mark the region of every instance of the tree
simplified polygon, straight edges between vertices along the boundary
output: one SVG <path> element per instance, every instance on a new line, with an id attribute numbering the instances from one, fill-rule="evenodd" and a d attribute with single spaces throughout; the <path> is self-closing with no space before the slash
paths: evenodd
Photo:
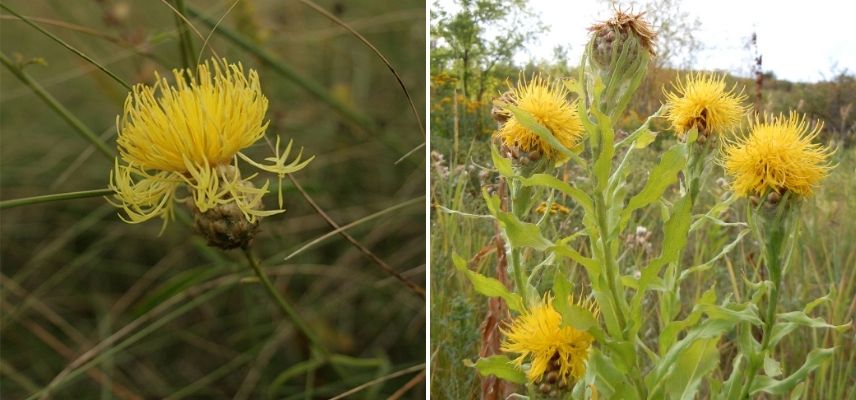
<path id="1" fill-rule="evenodd" d="M 456 12 L 449 12 L 436 2 L 432 10 L 432 20 L 436 22 L 431 26 L 432 68 L 453 69 L 457 70 L 463 93 L 467 98 L 482 99 L 488 75 L 499 63 L 510 63 L 514 54 L 545 28 L 531 12 L 526 9 L 524 0 L 454 0 Z M 471 87 L 474 77 L 478 86 L 474 94 Z"/>

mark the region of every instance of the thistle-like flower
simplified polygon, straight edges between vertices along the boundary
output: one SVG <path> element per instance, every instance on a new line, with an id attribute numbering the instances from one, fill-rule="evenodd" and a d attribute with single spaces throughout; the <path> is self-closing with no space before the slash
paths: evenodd
<path id="1" fill-rule="evenodd" d="M 568 102 L 568 90 L 558 82 L 550 83 L 539 75 L 528 81 L 522 81 L 515 87 L 511 88 L 510 93 L 503 96 L 507 99 L 511 99 L 507 103 L 515 106 L 533 116 L 536 121 L 548 129 L 554 138 L 563 146 L 569 149 L 577 145 L 583 134 L 583 126 L 577 111 L 576 102 Z M 504 122 L 495 135 L 504 146 L 511 150 L 514 156 L 523 153 L 535 162 L 542 155 L 553 161 L 560 161 L 565 158 L 559 150 L 552 147 L 549 143 L 519 121 L 509 110 L 505 109 L 499 114 L 504 118 Z"/>
<path id="2" fill-rule="evenodd" d="M 552 296 L 545 295 L 542 302 L 533 307 L 527 312 L 514 319 L 509 330 L 503 332 L 507 339 L 502 345 L 502 351 L 520 355 L 512 362 L 520 367 L 527 359 L 530 363 L 527 377 L 530 383 L 536 385 L 536 390 L 549 397 L 554 397 L 558 394 L 568 391 L 574 382 L 578 380 L 584 375 L 590 349 L 595 339 L 588 333 L 569 326 L 564 326 L 561 314 L 554 308 Z M 595 315 L 599 314 L 593 302 L 584 301 L 577 304 L 591 311 Z M 572 304 L 574 299 L 569 299 Z"/>
<path id="3" fill-rule="evenodd" d="M 720 134 L 737 126 L 742 118 L 747 113 L 747 108 L 742 104 L 746 97 L 742 92 L 736 92 L 735 88 L 727 89 L 724 77 L 700 73 L 688 75 L 683 82 L 679 79 L 673 86 L 675 91 L 666 93 L 667 101 L 666 117 L 677 135 L 682 136 L 694 127 L 698 129 L 700 138 Z"/>
<path id="4" fill-rule="evenodd" d="M 246 76 L 242 65 L 214 59 L 198 66 L 197 71 L 173 69 L 176 84 L 170 85 L 166 79 L 158 76 L 155 85 L 136 84 L 125 101 L 123 115 L 117 118 L 119 156 L 111 173 L 109 187 L 116 191 L 114 205 L 124 210 L 123 220 L 130 223 L 140 223 L 156 217 L 164 218 L 164 227 L 172 215 L 175 201 L 187 201 L 199 215 L 229 216 L 222 225 L 230 227 L 241 221 L 254 225 L 259 217 L 280 213 L 282 209 L 266 211 L 262 209 L 262 197 L 268 192 L 269 180 L 258 189 L 249 181 L 258 174 L 243 177 L 238 167 L 238 157 L 259 169 L 277 174 L 281 180 L 285 175 L 303 169 L 312 158 L 300 162 L 302 151 L 293 162 L 285 163 L 291 149 L 291 141 L 281 154 L 277 137 L 275 156 L 265 159 L 271 164 L 262 164 L 254 161 L 241 152 L 262 138 L 268 125 L 264 118 L 269 103 L 261 91 L 258 74 L 252 69 Z M 278 205 L 282 208 L 281 191 Z"/>
<path id="5" fill-rule="evenodd" d="M 768 193 L 774 193 L 778 196 L 788 192 L 804 197 L 812 195 L 814 189 L 832 167 L 827 161 L 831 153 L 830 148 L 812 142 L 822 129 L 822 122 L 810 128 L 804 117 L 792 112 L 787 117 L 782 114 L 778 116 L 764 116 L 763 121 L 757 118 L 751 123 L 749 135 L 738 138 L 727 144 L 724 150 L 724 166 L 726 171 L 732 178 L 732 191 L 741 196 L 753 195 L 762 196 Z"/>

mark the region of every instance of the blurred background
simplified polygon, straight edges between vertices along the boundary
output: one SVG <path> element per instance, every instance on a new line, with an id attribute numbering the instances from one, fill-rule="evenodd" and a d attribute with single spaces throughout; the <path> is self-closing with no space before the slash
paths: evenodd
<path id="1" fill-rule="evenodd" d="M 425 300 L 339 235 L 322 236 L 333 230 L 286 178 L 284 182 L 287 213 L 264 219 L 253 247 L 264 269 L 337 357 L 336 363 L 310 361 L 307 348 L 252 275 L 240 251 L 226 252 L 210 248 L 194 234 L 187 213 L 181 212 L 159 237 L 160 222 L 126 225 L 104 198 L 96 197 L 3 209 L 0 219 L 0 288 L 0 398 L 25 399 L 54 382 L 53 399 L 239 398 L 424 398 Z M 219 55 L 259 71 L 263 91 L 270 101 L 268 138 L 292 139 L 316 160 L 294 176 L 313 200 L 339 225 L 355 223 L 347 232 L 390 267 L 421 288 L 425 280 L 425 161 L 422 146 L 425 102 L 425 4 L 422 0 L 340 1 L 317 0 L 317 5 L 364 35 L 396 68 L 420 115 L 418 121 L 397 81 L 380 59 L 350 33 L 303 2 L 266 0 L 180 1 L 123 0 L 37 1 L 12 0 L 1 3 L 100 63 L 130 84 L 153 82 L 155 70 L 163 75 L 181 65 L 181 23 L 170 8 L 185 5 L 187 18 Z M 106 188 L 112 163 L 83 138 L 28 85 L 4 68 L 0 74 L 0 200 L 51 194 Z M 116 120 L 128 91 L 97 68 L 5 10 L 0 11 L 0 47 L 4 55 L 110 147 L 115 148 Z M 269 146 L 262 140 L 248 151 L 258 159 L 269 156 Z M 187 31 L 198 54 L 204 40 Z M 285 257 L 315 239 L 321 239 L 287 261 Z M 267 196 L 268 208 L 275 207 L 275 196 Z"/>
<path id="2" fill-rule="evenodd" d="M 633 131 L 661 106 L 675 79 L 700 70 L 724 74 L 729 88 L 735 85 L 755 112 L 776 114 L 793 110 L 805 114 L 809 122 L 825 124 L 815 141 L 837 148 L 832 161 L 838 164 L 802 212 L 803 238 L 786 279 L 789 296 L 782 308 L 788 310 L 799 309 L 831 290 L 830 302 L 814 311 L 817 315 L 841 325 L 856 318 L 856 225 L 848 222 L 856 219 L 856 41 L 852 41 L 846 19 L 855 7 L 844 1 L 822 0 L 811 3 L 762 1 L 640 0 L 629 1 L 587 0 L 564 2 L 544 0 L 433 0 L 431 12 L 430 32 L 431 205 L 431 396 L 446 399 L 502 399 L 496 380 L 483 379 L 462 360 L 473 360 L 499 342 L 488 327 L 502 324 L 501 317 L 451 264 L 453 251 L 469 260 L 469 266 L 488 276 L 496 276 L 495 228 L 483 219 L 468 218 L 466 214 L 487 215 L 481 190 L 496 190 L 498 178 L 491 168 L 490 139 L 497 126 L 491 115 L 493 100 L 522 77 L 544 74 L 556 79 L 576 77 L 578 62 L 588 40 L 588 27 L 613 15 L 613 7 L 644 13 L 657 32 L 657 56 L 620 122 L 618 134 Z M 789 350 L 781 355 L 786 372 L 799 368 L 811 348 L 837 346 L 834 359 L 816 371 L 795 399 L 856 399 L 856 336 L 853 329 L 842 334 L 802 329 L 779 348 Z M 759 268 L 757 243 L 746 239 L 702 277 L 681 287 L 688 305 L 714 282 L 721 293 L 737 296 L 747 293 L 743 278 L 754 279 Z M 651 128 L 660 135 L 642 154 L 628 193 L 637 193 L 660 154 L 676 140 L 664 120 L 655 120 Z M 623 233 L 629 243 L 641 242 L 630 256 L 644 259 L 660 250 L 650 246 L 660 241 L 657 216 L 649 212 Z M 688 266 L 711 259 L 735 232 L 724 228 L 693 234 Z M 726 191 L 721 168 L 716 166 L 708 179 L 700 207 L 711 207 Z M 571 214 L 552 217 L 558 232 L 570 235 L 581 212 L 568 200 Z M 567 166 L 557 174 L 567 182 L 580 174 Z M 746 215 L 742 204 L 727 214 L 738 221 Z M 446 213 L 439 206 L 467 214 Z M 730 369 L 723 356 L 723 371 Z"/>

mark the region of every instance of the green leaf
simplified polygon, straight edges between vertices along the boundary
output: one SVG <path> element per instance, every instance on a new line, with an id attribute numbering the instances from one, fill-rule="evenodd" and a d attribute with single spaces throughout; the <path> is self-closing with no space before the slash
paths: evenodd
<path id="1" fill-rule="evenodd" d="M 584 256 L 568 245 L 563 243 L 558 243 L 549 249 L 557 255 L 569 258 L 583 266 L 587 270 L 589 274 L 596 276 L 600 274 L 602 269 L 596 260 Z"/>
<path id="2" fill-rule="evenodd" d="M 764 358 L 764 371 L 766 376 L 771 377 L 776 377 L 781 375 L 782 371 L 780 362 L 771 357 L 768 353 Z"/>
<path id="3" fill-rule="evenodd" d="M 677 360 L 697 342 L 711 340 L 718 341 L 721 336 L 733 328 L 736 323 L 734 320 L 721 319 L 719 320 L 706 320 L 697 327 L 690 330 L 684 338 L 674 344 L 656 364 L 653 371 L 646 378 L 649 387 L 655 388 L 650 395 L 652 399 L 662 395 L 661 392 L 667 389 L 664 380 L 669 378 L 675 371 L 677 367 Z"/>
<path id="4" fill-rule="evenodd" d="M 610 358 L 605 355 L 596 348 L 592 350 L 589 361 L 588 368 L 595 377 L 595 384 L 598 389 L 599 394 L 605 399 L 630 399 L 634 392 L 628 378 L 627 371 L 622 371 L 616 368 L 616 363 Z"/>
<path id="5" fill-rule="evenodd" d="M 654 202 L 661 198 L 666 189 L 677 181 L 678 173 L 685 167 L 687 160 L 687 150 L 685 144 L 679 144 L 672 147 L 662 155 L 659 163 L 650 173 L 647 182 L 641 191 L 630 199 L 627 205 L 622 212 L 619 229 L 623 230 L 630 218 L 633 212 Z"/>
<path id="6" fill-rule="evenodd" d="M 697 305 L 698 309 L 705 313 L 711 320 L 726 320 L 734 322 L 747 322 L 759 326 L 764 324 L 758 316 L 757 307 L 754 303 L 747 303 L 743 304 L 729 304 L 725 306 L 721 306 L 713 304 L 701 304 Z"/>
<path id="7" fill-rule="evenodd" d="M 558 151 L 568 158 L 574 158 L 576 155 L 572 153 L 569 149 L 562 145 L 554 135 L 545 127 L 536 121 L 534 117 L 529 113 L 513 105 L 507 105 L 506 107 L 510 110 L 517 121 L 534 133 L 544 140 L 554 149 Z"/>
<path id="8" fill-rule="evenodd" d="M 523 299 L 520 295 L 508 291 L 507 287 L 503 283 L 496 279 L 485 276 L 469 269 L 465 260 L 455 253 L 452 254 L 453 263 L 458 270 L 466 275 L 476 291 L 484 296 L 502 298 L 510 309 L 519 313 L 525 310 Z"/>
<path id="9" fill-rule="evenodd" d="M 692 205 L 688 195 L 680 199 L 673 207 L 673 211 L 664 228 L 665 232 L 663 242 L 663 248 L 661 254 L 642 269 L 639 284 L 639 288 L 632 298 L 631 305 L 632 313 L 640 316 L 643 298 L 650 285 L 658 279 L 661 267 L 669 263 L 677 262 L 687 242 L 691 217 L 690 213 Z M 641 327 L 641 318 L 636 320 L 632 328 L 632 332 L 637 332 Z"/>
<path id="10" fill-rule="evenodd" d="M 598 326 L 598 322 L 590 310 L 587 309 L 576 304 L 569 304 L 569 320 L 565 321 L 563 318 L 563 325 L 569 325 L 581 331 L 588 331 L 593 327 Z"/>
<path id="11" fill-rule="evenodd" d="M 538 250 L 546 250 L 554 244 L 544 237 L 541 232 L 539 227 L 535 224 L 523 222 L 510 213 L 499 211 L 496 216 L 499 221 L 508 240 L 510 245 L 514 248 L 529 247 Z"/>
<path id="12" fill-rule="evenodd" d="M 511 160 L 505 158 L 500 155 L 494 146 L 491 146 L 491 155 L 493 163 L 497 170 L 500 174 L 505 177 L 511 177 L 515 176 L 512 166 Z"/>
<path id="13" fill-rule="evenodd" d="M 744 229 L 738 233 L 737 238 L 727 245 L 714 257 L 708 261 L 702 264 L 688 268 L 681 272 L 678 281 L 682 281 L 691 274 L 704 271 L 712 267 L 716 261 L 723 257 L 728 253 L 741 241 L 744 236 L 751 231 L 748 229 Z"/>
<path id="14" fill-rule="evenodd" d="M 795 311 L 786 313 L 778 314 L 778 318 L 788 322 L 794 323 L 801 326 L 805 326 L 813 328 L 828 328 L 833 329 L 839 332 L 843 332 L 849 328 L 850 323 L 847 323 L 839 325 L 832 325 L 820 318 L 811 318 L 802 311 Z"/>
<path id="15" fill-rule="evenodd" d="M 717 367 L 720 355 L 717 346 L 718 339 L 708 339 L 694 342 L 683 351 L 676 359 L 673 371 L 669 376 L 666 389 L 670 399 L 692 400 L 695 399 L 701 380 Z"/>
<path id="16" fill-rule="evenodd" d="M 833 355 L 834 348 L 816 349 L 811 351 L 807 357 L 803 365 L 795 372 L 789 376 L 781 380 L 777 380 L 766 376 L 758 376 L 752 386 L 750 393 L 753 395 L 760 392 L 763 392 L 775 395 L 784 395 L 789 394 L 794 387 L 805 380 L 810 373 Z"/>
<path id="17" fill-rule="evenodd" d="M 480 358 L 474 363 L 468 359 L 464 361 L 464 365 L 475 368 L 481 376 L 488 376 L 492 375 L 503 380 L 518 384 L 526 384 L 526 374 L 517 367 L 504 355 L 495 355 L 485 358 Z"/>
<path id="18" fill-rule="evenodd" d="M 637 149 L 643 149 L 647 147 L 654 142 L 657 136 L 657 133 L 652 131 L 646 127 L 644 130 L 640 132 L 637 138 L 634 143 L 634 147 Z"/>
<path id="19" fill-rule="evenodd" d="M 486 191 L 482 191 L 485 199 L 487 208 L 494 217 L 498 220 L 509 243 L 513 248 L 530 247 L 539 250 L 544 250 L 554 245 L 552 242 L 543 237 L 538 226 L 534 224 L 522 222 L 515 216 L 511 213 L 500 210 L 500 201 L 497 195 L 489 196 Z"/>
<path id="20" fill-rule="evenodd" d="M 545 174 L 535 174 L 530 177 L 520 177 L 521 184 L 525 186 L 540 186 L 557 190 L 569 196 L 583 208 L 587 214 L 594 215 L 593 202 L 590 196 L 585 192 L 566 183 L 551 175 Z"/>
<path id="21" fill-rule="evenodd" d="M 553 304 L 556 309 L 562 316 L 565 322 L 566 317 L 570 317 L 570 311 L 569 304 L 567 300 L 571 293 L 571 284 L 561 270 L 562 269 L 557 267 L 554 275 L 553 286 L 552 290 L 555 297 Z M 559 299 L 565 299 L 562 301 Z"/>
<path id="22" fill-rule="evenodd" d="M 715 287 L 712 287 L 705 291 L 690 314 L 683 320 L 669 322 L 662 331 L 659 338 L 659 351 L 661 355 L 665 354 L 671 346 L 677 339 L 679 333 L 696 325 L 700 320 L 703 313 L 699 306 L 703 304 L 714 304 L 716 301 L 716 294 Z"/>

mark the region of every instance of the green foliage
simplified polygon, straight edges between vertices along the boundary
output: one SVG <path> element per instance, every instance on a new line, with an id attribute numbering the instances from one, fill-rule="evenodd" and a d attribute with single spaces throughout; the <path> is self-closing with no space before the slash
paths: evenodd
<path id="1" fill-rule="evenodd" d="M 449 208 L 465 213 L 487 207 L 494 221 L 497 235 L 508 239 L 503 254 L 511 280 L 497 272 L 498 286 L 511 287 L 525 299 L 539 298 L 550 288 L 563 325 L 592 333 L 596 340 L 584 378 L 577 383 L 569 399 L 600 398 L 643 399 L 744 398 L 761 394 L 808 398 L 822 394 L 843 396 L 856 381 L 851 366 L 856 348 L 842 333 L 852 328 L 846 314 L 855 285 L 835 278 L 853 276 L 841 263 L 856 260 L 856 248 L 847 240 L 856 236 L 834 237 L 822 234 L 831 208 L 802 206 L 824 214 L 805 227 L 774 221 L 775 230 L 755 230 L 755 241 L 745 239 L 755 218 L 745 199 L 736 200 L 716 180 L 723 174 L 716 164 L 715 143 L 699 143 L 695 132 L 677 144 L 670 135 L 656 135 L 659 112 L 632 125 L 632 134 L 616 138 L 619 129 L 625 129 L 623 112 L 646 71 L 626 61 L 628 41 L 623 51 L 612 53 L 621 77 L 613 79 L 594 70 L 586 56 L 577 80 L 567 86 L 582 100 L 579 105 L 586 132 L 586 146 L 563 165 L 535 173 L 502 157 L 484 141 L 474 141 L 465 162 L 480 166 L 492 159 L 497 179 L 480 179 L 486 205 L 457 201 Z M 493 260 L 482 256 L 490 241 L 473 227 L 444 224 L 431 235 L 445 244 L 431 249 L 434 254 L 454 251 L 477 260 L 482 271 L 489 271 Z M 561 218 L 529 212 L 515 212 L 521 205 L 543 202 L 574 206 Z M 524 111 L 509 106 L 512 116 L 550 143 L 551 132 Z M 565 300 L 573 293 L 597 302 L 600 316 Z M 822 191 L 816 203 L 842 211 L 845 195 L 824 196 Z M 482 241 L 482 251 L 467 254 L 451 237 L 467 237 L 467 243 Z M 791 276 L 796 268 L 799 274 L 810 274 L 813 282 L 810 289 Z M 813 256 L 829 257 L 831 242 L 839 261 L 812 261 Z M 794 246 L 804 234 L 818 242 L 809 247 Z M 433 148 L 451 152 L 451 159 L 462 160 L 440 140 Z M 437 179 L 431 187 L 437 194 L 448 181 Z M 849 298 L 827 288 L 831 283 L 850 293 Z M 826 307 L 826 316 L 809 316 L 816 307 Z M 830 180 L 847 179 L 848 173 L 836 170 Z M 443 298 L 450 291 L 432 287 L 432 294 Z M 856 154 L 847 155 L 847 166 L 856 164 Z M 564 225 L 573 226 L 573 233 L 560 234 Z M 803 212 L 794 206 L 789 218 Z M 838 299 L 835 307 L 827 303 L 833 296 Z M 466 294 L 480 289 L 463 286 Z M 810 259 L 812 269 L 800 268 Z M 443 196 L 434 200 L 446 206 Z"/>

